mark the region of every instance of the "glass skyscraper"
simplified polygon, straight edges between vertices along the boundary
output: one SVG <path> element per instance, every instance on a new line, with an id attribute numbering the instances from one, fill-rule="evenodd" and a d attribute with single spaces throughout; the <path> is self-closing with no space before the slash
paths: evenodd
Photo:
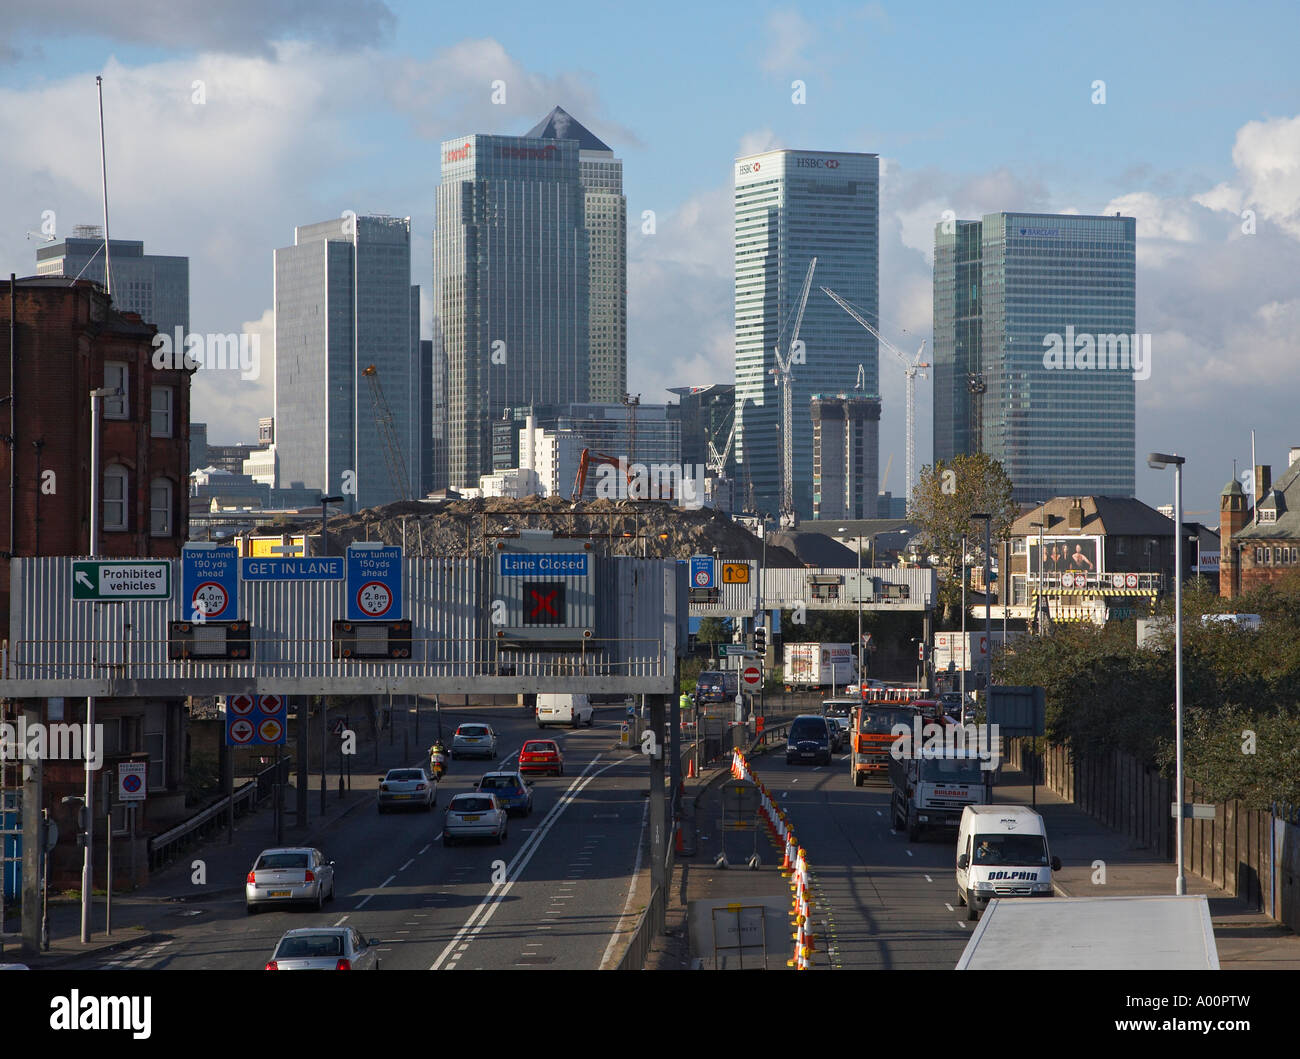
<path id="1" fill-rule="evenodd" d="M 451 487 L 478 487 L 480 476 L 492 473 L 492 427 L 508 408 L 529 404 L 565 404 L 589 400 L 591 363 L 589 347 L 589 244 L 578 140 L 472 134 L 442 143 L 442 180 L 437 191 L 437 226 L 433 241 L 434 307 L 440 320 L 447 363 L 448 467 Z"/>
<path id="2" fill-rule="evenodd" d="M 590 401 L 620 403 L 626 394 L 627 356 L 626 322 L 627 312 L 627 226 L 626 201 L 622 186 L 622 163 L 609 147 L 559 106 L 525 136 L 533 138 L 578 140 L 579 147 L 579 176 L 584 189 L 584 209 L 589 249 L 589 299 Z"/>
<path id="3" fill-rule="evenodd" d="M 410 283 L 410 218 L 347 215 L 343 218 L 295 228 L 295 245 L 275 250 L 275 426 L 280 485 L 295 483 L 345 496 L 350 511 L 398 500 L 365 369 L 374 364 L 405 469 L 405 493 L 420 496 L 425 437 L 432 429 L 421 399 L 422 385 L 433 386 L 421 364 L 419 341 L 419 287 Z"/>
<path id="4" fill-rule="evenodd" d="M 824 285 L 836 291 L 878 326 L 878 156 L 874 154 L 779 150 L 737 159 L 734 169 L 735 333 L 737 424 L 736 448 L 741 480 L 752 486 L 757 510 L 775 515 L 779 510 L 782 440 L 780 436 L 780 392 L 770 375 L 778 340 L 786 356 L 802 286 L 811 257 L 819 258 L 799 336 L 805 347 L 807 364 L 793 366 L 793 499 L 799 517 L 812 516 L 813 449 L 810 404 L 813 393 L 851 391 L 855 387 L 859 363 L 864 367 L 866 393 L 878 393 L 877 341 L 818 288 Z M 877 483 L 862 483 L 862 490 L 874 497 Z M 873 421 L 865 429 L 879 431 Z"/>
<path id="5" fill-rule="evenodd" d="M 1134 217 L 995 213 L 977 221 L 939 222 L 935 237 L 934 318 L 935 333 L 934 458 L 947 461 L 957 454 L 984 451 L 1000 461 L 1012 481 L 1016 501 L 1033 502 L 1060 495 L 1132 496 L 1135 488 L 1135 381 L 1150 371 L 1149 338 L 1136 334 Z"/>
<path id="6" fill-rule="evenodd" d="M 175 328 L 180 327 L 185 335 L 189 330 L 188 257 L 144 254 L 143 241 L 109 239 L 109 255 L 112 274 L 112 298 L 114 307 L 122 311 L 139 313 L 143 320 L 174 340 Z M 77 276 L 105 285 L 103 229 L 95 226 L 76 226 L 72 237 L 37 249 L 37 276 Z"/>

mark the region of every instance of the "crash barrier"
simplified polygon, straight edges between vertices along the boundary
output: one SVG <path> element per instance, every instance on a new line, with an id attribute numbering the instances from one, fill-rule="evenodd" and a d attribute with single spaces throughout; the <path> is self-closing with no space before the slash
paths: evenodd
<path id="1" fill-rule="evenodd" d="M 809 969 L 812 965 L 812 954 L 815 950 L 815 941 L 811 923 L 812 896 L 806 852 L 798 843 L 788 819 L 762 782 L 751 770 L 745 754 L 735 750 L 730 773 L 733 777 L 754 783 L 760 793 L 760 812 L 774 844 L 783 850 L 782 875 L 789 879 L 792 892 L 792 906 L 791 910 L 794 947 L 792 957 L 786 961 L 786 966 L 799 970 Z"/>
<path id="2" fill-rule="evenodd" d="M 271 765 L 243 784 L 230 796 L 224 797 L 167 831 L 148 838 L 148 863 L 151 871 L 156 870 L 226 825 L 230 806 L 233 800 L 234 815 L 238 819 L 255 810 L 260 802 L 271 797 L 276 779 L 277 765 Z M 279 766 L 281 785 L 288 782 L 290 759 L 283 758 Z"/>

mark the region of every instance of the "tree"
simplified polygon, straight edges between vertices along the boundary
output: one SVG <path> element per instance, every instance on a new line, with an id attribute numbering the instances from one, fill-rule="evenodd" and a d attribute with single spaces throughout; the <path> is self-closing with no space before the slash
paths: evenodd
<path id="1" fill-rule="evenodd" d="M 696 636 L 697 642 L 712 644 L 730 642 L 732 638 L 732 622 L 730 618 L 706 617 L 701 620 Z"/>
<path id="2" fill-rule="evenodd" d="M 922 468 L 919 481 L 909 501 L 908 518 L 919 526 L 916 542 L 924 554 L 936 554 L 948 572 L 948 579 L 941 579 L 939 594 L 945 625 L 951 622 L 953 609 L 961 603 L 962 537 L 968 537 L 968 549 L 983 558 L 983 523 L 972 518 L 976 513 L 991 514 L 990 535 L 991 546 L 1008 532 L 1019 512 L 1012 500 L 1012 483 L 1000 463 L 985 453 L 972 455 L 959 455 L 946 464 L 940 461 Z"/>

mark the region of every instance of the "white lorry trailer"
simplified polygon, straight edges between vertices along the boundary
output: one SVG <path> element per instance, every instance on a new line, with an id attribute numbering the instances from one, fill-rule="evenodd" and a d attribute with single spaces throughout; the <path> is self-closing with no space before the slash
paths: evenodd
<path id="1" fill-rule="evenodd" d="M 1220 969 L 1207 898 L 1203 895 L 1165 896 L 1060 897 L 1047 901 L 995 898 L 988 904 L 955 969 L 960 970 L 1214 970 Z"/>
<path id="2" fill-rule="evenodd" d="M 787 691 L 822 690 L 832 693 L 843 690 L 858 680 L 856 651 L 850 643 L 785 643 L 783 657 L 783 682 Z"/>

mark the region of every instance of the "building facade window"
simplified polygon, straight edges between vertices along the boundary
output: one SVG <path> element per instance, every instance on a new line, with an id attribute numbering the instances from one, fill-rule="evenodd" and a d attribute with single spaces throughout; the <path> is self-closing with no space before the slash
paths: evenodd
<path id="1" fill-rule="evenodd" d="M 151 535 L 157 537 L 167 537 L 172 535 L 172 482 L 163 478 L 157 478 L 151 484 L 150 521 Z"/>
<path id="2" fill-rule="evenodd" d="M 103 399 L 102 411 L 104 418 L 118 420 L 128 419 L 130 407 L 129 396 L 129 365 L 124 362 L 114 362 L 110 361 L 105 363 L 104 376 L 104 387 L 108 389 L 117 389 L 121 391 L 121 395 L 114 397 L 107 397 Z"/>
<path id="3" fill-rule="evenodd" d="M 101 504 L 101 529 L 107 531 L 126 531 L 128 527 L 128 474 L 125 468 L 118 465 L 110 465 L 103 471 L 103 498 Z"/>
<path id="4" fill-rule="evenodd" d="M 160 386 L 151 387 L 151 437 L 157 437 L 168 438 L 172 437 L 173 405 L 174 390 L 170 387 Z"/>

